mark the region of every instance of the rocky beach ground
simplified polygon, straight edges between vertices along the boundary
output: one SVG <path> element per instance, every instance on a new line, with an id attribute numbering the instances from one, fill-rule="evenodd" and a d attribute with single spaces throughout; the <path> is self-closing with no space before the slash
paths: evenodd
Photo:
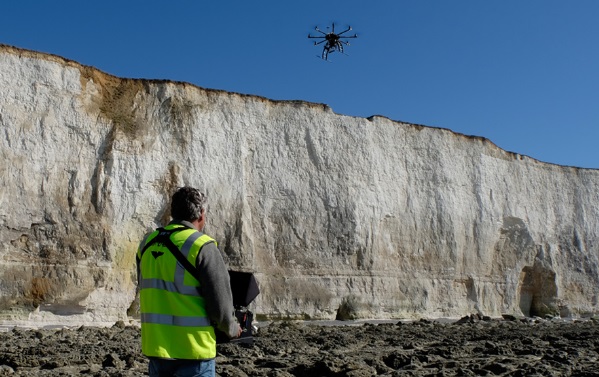
<path id="1" fill-rule="evenodd" d="M 260 328 L 252 344 L 223 344 L 218 346 L 217 373 L 221 376 L 268 376 L 277 377 L 300 376 L 585 376 L 599 376 L 599 323 L 593 320 L 487 319 L 471 316 L 455 322 L 445 322 L 424 320 L 409 322 L 348 324 L 343 326 L 325 326 L 302 322 L 273 322 Z M 0 333 L 0 375 L 25 376 L 147 376 L 147 361 L 140 352 L 140 332 L 138 326 L 128 326 L 121 322 L 109 328 L 82 327 L 69 329 L 24 329 L 14 328 Z"/>

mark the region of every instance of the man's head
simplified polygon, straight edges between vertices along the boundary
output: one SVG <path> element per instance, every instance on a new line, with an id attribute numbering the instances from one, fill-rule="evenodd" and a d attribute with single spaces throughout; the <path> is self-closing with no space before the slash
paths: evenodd
<path id="1" fill-rule="evenodd" d="M 178 190 L 173 194 L 171 204 L 171 216 L 177 220 L 185 220 L 193 223 L 199 220 L 203 222 L 205 218 L 204 214 L 205 210 L 206 198 L 204 194 L 198 190 L 187 186 L 176 189 Z"/>

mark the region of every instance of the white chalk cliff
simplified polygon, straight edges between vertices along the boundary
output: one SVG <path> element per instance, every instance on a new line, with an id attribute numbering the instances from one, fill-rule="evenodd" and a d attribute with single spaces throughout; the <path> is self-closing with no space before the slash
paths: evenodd
<path id="1" fill-rule="evenodd" d="M 377 116 L 366 119 L 335 114 L 327 105 L 295 101 L 274 101 L 261 97 L 204 89 L 187 83 L 119 78 L 61 57 L 0 45 L 0 321 L 66 321 L 99 323 L 125 319 L 135 297 L 135 250 L 145 232 L 169 220 L 168 200 L 175 187 L 189 184 L 205 191 L 210 199 L 207 232 L 216 239 L 230 268 L 256 273 L 262 293 L 251 307 L 260 317 L 334 319 L 339 308 L 361 318 L 452 317 L 475 313 L 496 316 L 503 314 L 585 316 L 597 313 L 599 294 L 599 170 L 559 166 L 500 149 L 486 138 L 462 135 L 449 130 L 404 123 Z"/>

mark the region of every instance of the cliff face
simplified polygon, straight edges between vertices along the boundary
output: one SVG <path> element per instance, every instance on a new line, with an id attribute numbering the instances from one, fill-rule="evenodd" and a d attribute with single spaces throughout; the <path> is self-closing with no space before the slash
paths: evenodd
<path id="1" fill-rule="evenodd" d="M 484 138 L 466 136 L 446 130 L 396 122 L 380 116 L 365 119 L 334 114 L 326 105 L 300 102 L 278 102 L 258 97 L 204 89 L 184 83 L 121 79 L 55 56 L 0 45 L 0 308 L 2 320 L 48 322 L 58 320 L 108 322 L 124 318 L 135 297 L 134 253 L 143 234 L 169 220 L 168 200 L 177 186 L 192 185 L 205 191 L 210 199 L 207 232 L 216 239 L 231 268 L 255 272 L 263 292 L 251 306 L 256 313 L 270 317 L 334 318 L 339 310 L 362 318 L 457 316 L 478 312 L 493 316 L 505 313 L 536 315 L 551 313 L 579 316 L 596 313 L 599 290 L 599 171 L 552 165 L 502 150 Z"/>

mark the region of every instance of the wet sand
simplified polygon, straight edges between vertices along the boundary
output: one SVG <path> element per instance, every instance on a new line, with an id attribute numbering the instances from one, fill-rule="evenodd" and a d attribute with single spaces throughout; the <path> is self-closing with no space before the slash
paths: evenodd
<path id="1" fill-rule="evenodd" d="M 260 328 L 252 344 L 229 343 L 218 346 L 217 373 L 223 376 L 312 376 L 580 376 L 599 376 L 599 322 L 592 320 L 579 321 L 528 319 L 481 319 L 475 315 L 451 323 L 425 320 L 406 322 L 353 324 L 341 326 L 326 326 L 302 322 L 274 322 Z M 140 338 L 139 327 L 118 323 L 109 328 L 80 327 L 73 329 L 48 329 L 28 330 L 16 328 L 0 333 L 0 376 L 147 376 L 147 361 L 140 352 Z"/>

